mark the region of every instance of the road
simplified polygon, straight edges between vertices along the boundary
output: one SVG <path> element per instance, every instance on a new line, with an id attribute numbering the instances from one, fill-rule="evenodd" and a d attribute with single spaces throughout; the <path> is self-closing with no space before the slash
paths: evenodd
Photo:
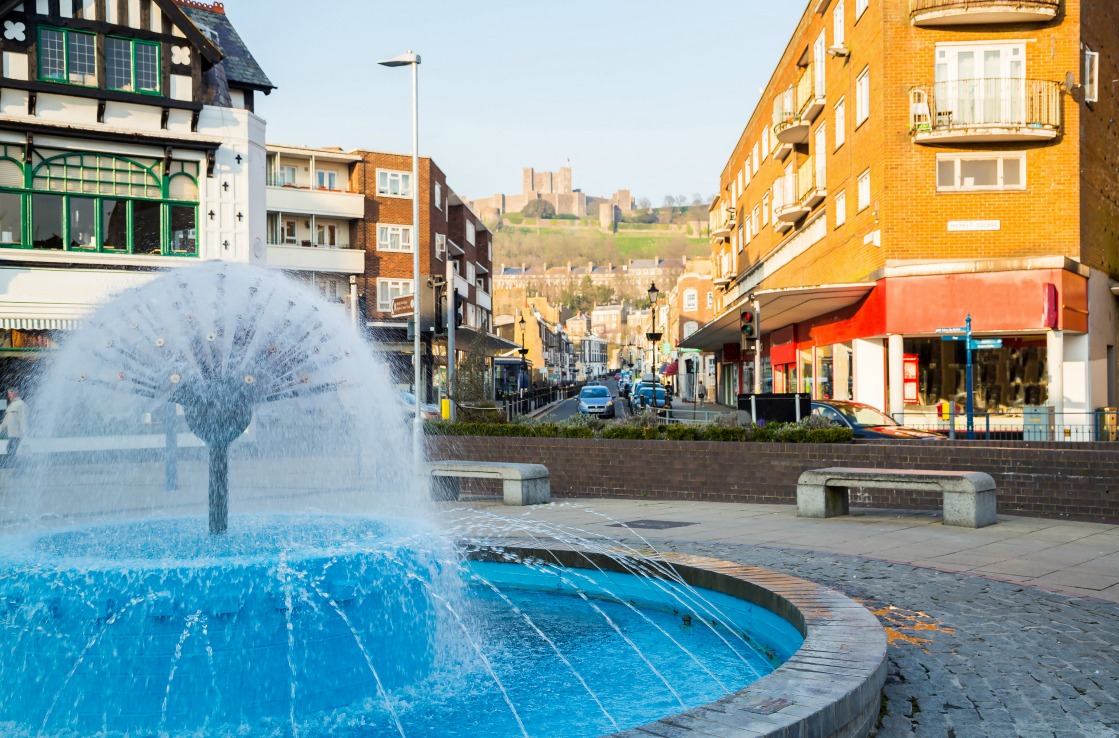
<path id="1" fill-rule="evenodd" d="M 543 415 L 540 418 L 547 421 L 560 421 L 568 419 L 577 414 L 577 398 L 573 398 L 559 404 Z M 601 382 L 607 386 L 614 398 L 617 417 L 624 417 L 626 413 L 626 401 L 618 396 L 618 382 L 612 379 Z"/>

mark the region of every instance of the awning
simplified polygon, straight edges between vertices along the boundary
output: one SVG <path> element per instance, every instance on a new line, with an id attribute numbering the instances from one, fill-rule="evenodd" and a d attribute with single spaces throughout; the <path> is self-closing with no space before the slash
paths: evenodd
<path id="1" fill-rule="evenodd" d="M 465 326 L 458 328 L 455 332 L 455 346 L 456 352 L 468 350 L 474 346 L 476 340 L 480 337 L 484 337 L 483 347 L 487 354 L 491 355 L 513 349 L 519 349 L 521 345 L 495 335 L 481 332 Z"/>
<path id="2" fill-rule="evenodd" d="M 0 329 L 7 330 L 77 330 L 81 325 L 81 321 L 72 319 L 32 318 L 0 318 Z"/>
<path id="3" fill-rule="evenodd" d="M 785 327 L 858 304 L 875 287 L 875 283 L 851 284 L 759 290 L 754 293 L 760 305 L 760 335 Z M 714 319 L 680 343 L 679 348 L 693 348 L 709 351 L 721 350 L 724 344 L 740 342 L 740 313 L 750 304 L 745 296 Z"/>
<path id="4" fill-rule="evenodd" d="M 672 360 L 674 361 L 670 362 L 663 368 L 661 373 L 665 376 L 673 376 L 677 375 L 679 367 L 677 360 Z"/>

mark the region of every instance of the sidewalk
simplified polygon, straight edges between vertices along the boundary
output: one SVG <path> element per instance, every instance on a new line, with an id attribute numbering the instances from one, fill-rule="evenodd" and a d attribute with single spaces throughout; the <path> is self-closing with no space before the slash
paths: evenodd
<path id="1" fill-rule="evenodd" d="M 442 511 L 454 534 L 486 536 L 499 527 L 501 537 L 529 536 L 535 540 L 608 537 L 620 548 L 702 555 L 770 569 L 826 584 L 863 603 L 880 619 L 889 640 L 889 671 L 883 694 L 883 708 L 874 738 L 936 737 L 983 738 L 1070 737 L 1115 738 L 1119 726 L 1119 526 L 1006 516 L 985 529 L 945 528 L 936 514 L 859 509 L 853 516 L 822 520 L 796 518 L 794 506 L 695 502 L 581 499 L 528 508 L 510 508 L 489 500 L 448 504 Z"/>

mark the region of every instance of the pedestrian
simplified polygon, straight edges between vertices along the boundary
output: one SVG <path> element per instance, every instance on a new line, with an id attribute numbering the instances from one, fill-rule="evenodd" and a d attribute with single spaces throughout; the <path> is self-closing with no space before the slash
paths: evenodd
<path id="1" fill-rule="evenodd" d="M 0 424 L 0 434 L 5 435 L 8 439 L 6 456 L 3 463 L 7 464 L 13 460 L 22 439 L 27 434 L 28 414 L 27 404 L 21 397 L 18 389 L 11 388 L 7 390 L 8 404 L 3 420 Z"/>
<path id="2" fill-rule="evenodd" d="M 697 396 L 701 405 L 705 404 L 705 400 L 706 392 L 705 387 L 702 381 L 699 381 L 697 388 Z"/>

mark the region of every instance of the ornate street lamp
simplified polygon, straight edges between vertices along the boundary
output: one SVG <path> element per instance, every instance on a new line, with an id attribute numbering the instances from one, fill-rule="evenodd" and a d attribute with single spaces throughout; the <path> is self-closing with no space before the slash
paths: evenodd
<path id="1" fill-rule="evenodd" d="M 657 347 L 662 334 L 657 331 L 656 320 L 656 306 L 659 296 L 659 291 L 654 282 L 652 282 L 648 291 L 652 321 L 652 330 L 645 335 L 651 344 L 652 358 L 653 392 L 652 397 L 654 408 L 656 397 L 656 390 L 658 382 L 657 377 Z"/>

